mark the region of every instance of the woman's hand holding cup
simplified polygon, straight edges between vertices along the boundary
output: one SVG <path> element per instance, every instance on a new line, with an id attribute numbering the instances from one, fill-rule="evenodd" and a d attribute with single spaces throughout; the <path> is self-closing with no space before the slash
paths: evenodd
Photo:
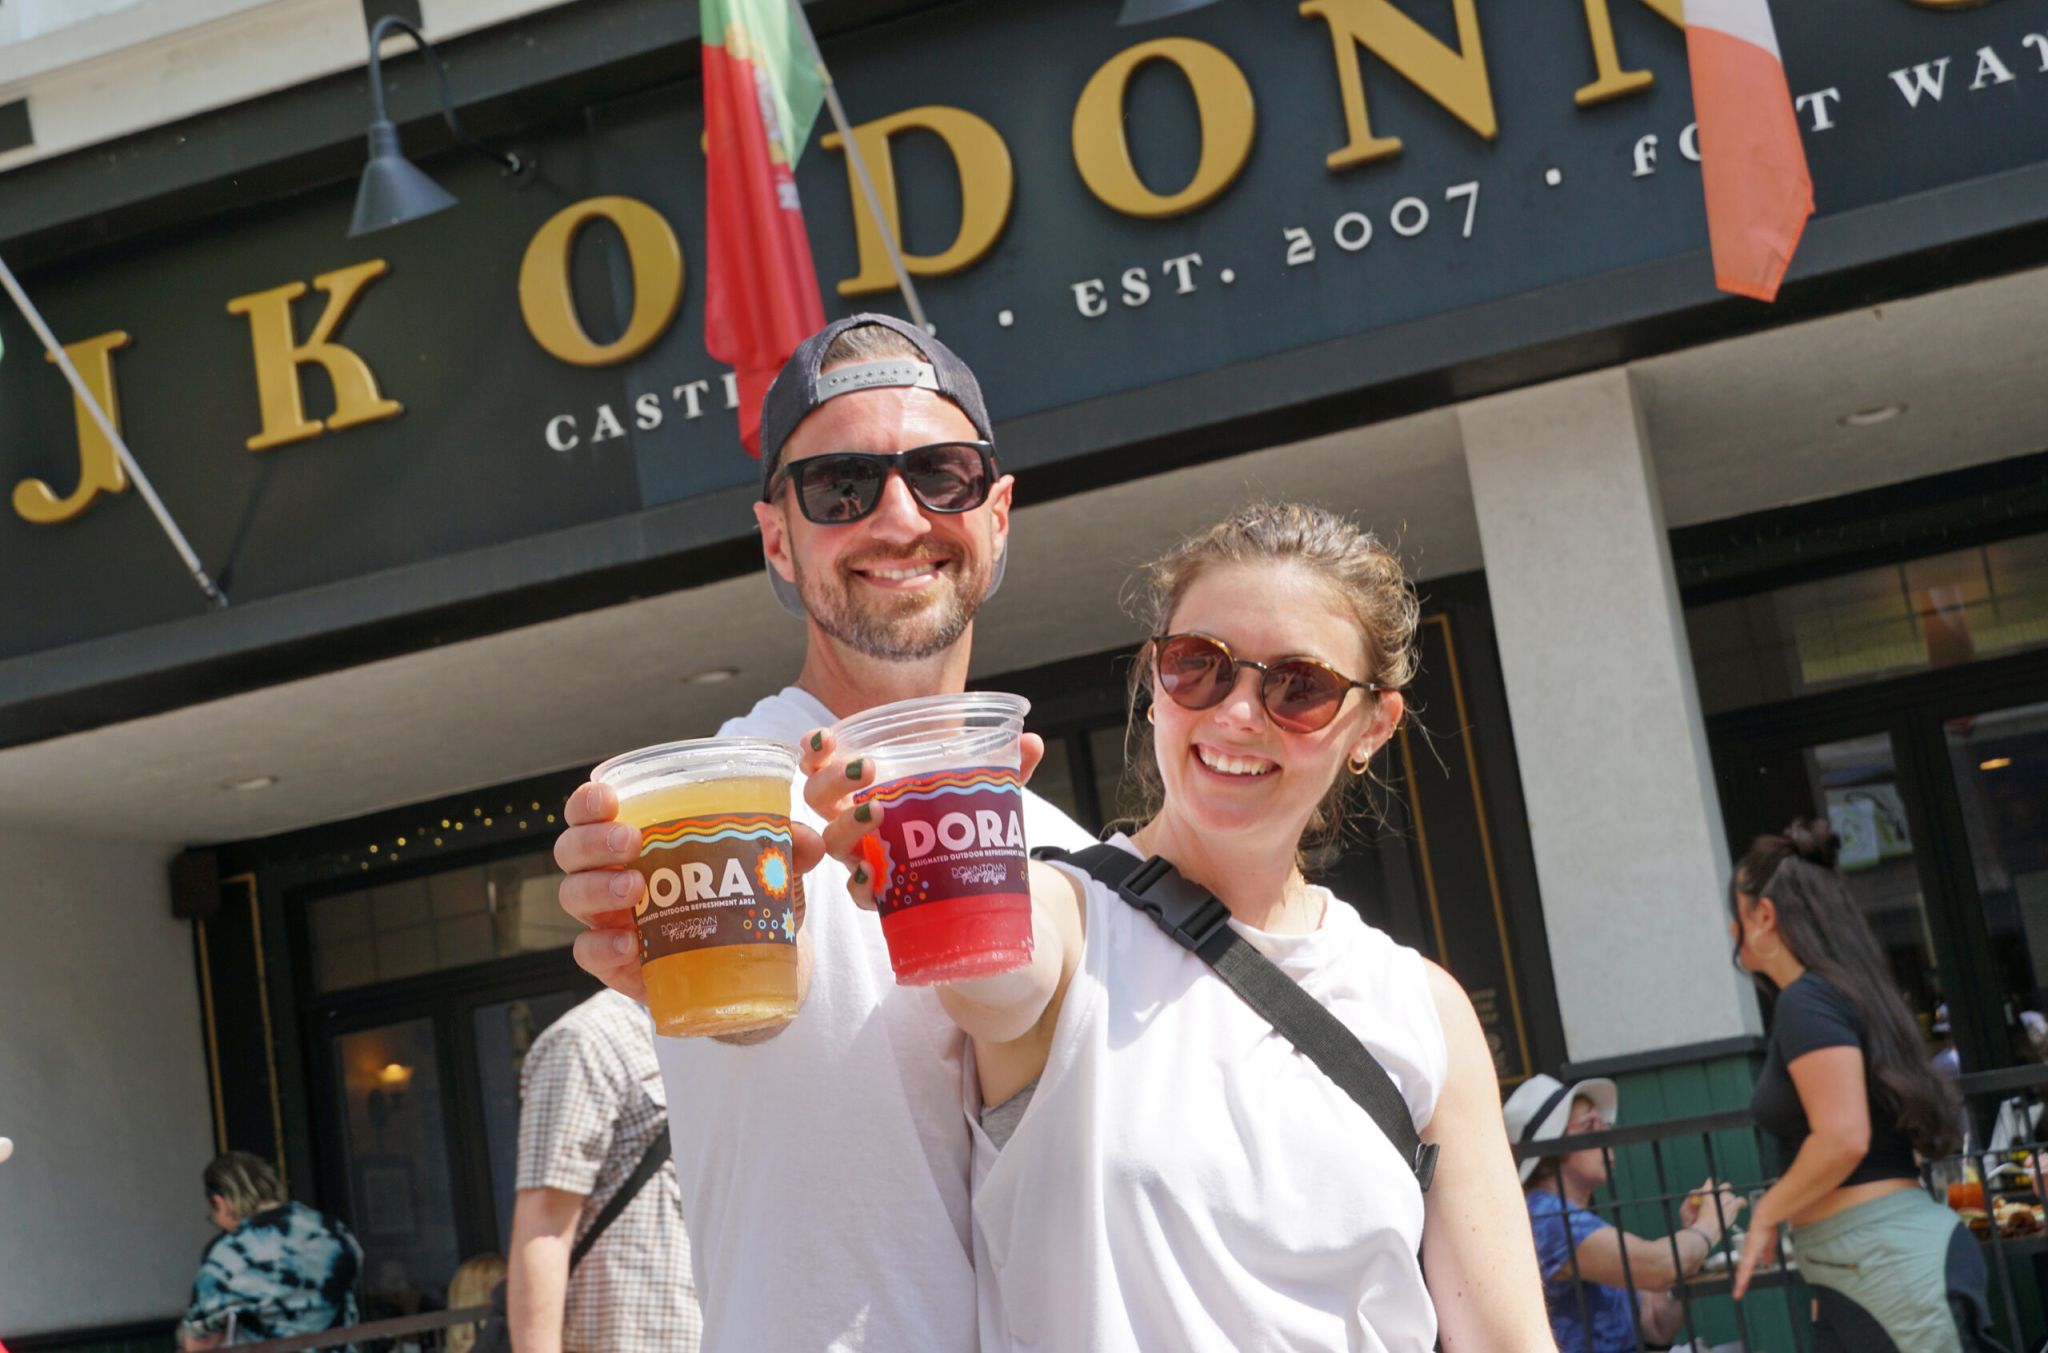
<path id="1" fill-rule="evenodd" d="M 847 758 L 841 753 L 837 737 L 831 729 L 818 729 L 806 735 L 799 744 L 800 769 L 806 776 L 804 796 L 809 808 L 828 824 L 822 833 L 822 851 L 848 868 L 848 893 L 860 908 L 876 910 L 875 895 L 882 858 L 874 835 L 888 810 L 881 803 L 857 803 L 856 796 L 876 783 L 877 769 L 871 757 Z M 1019 738 L 1020 776 L 1026 783 L 1045 754 L 1043 738 L 1027 732 Z"/>

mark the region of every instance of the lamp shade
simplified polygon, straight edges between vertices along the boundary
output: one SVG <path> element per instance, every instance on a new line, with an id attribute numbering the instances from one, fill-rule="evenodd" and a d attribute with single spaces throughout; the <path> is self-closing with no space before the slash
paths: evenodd
<path id="1" fill-rule="evenodd" d="M 377 119 L 368 130 L 369 158 L 361 177 L 349 237 L 355 237 L 422 217 L 456 205 L 459 199 L 442 188 L 403 156 L 395 126 L 387 119 Z"/>

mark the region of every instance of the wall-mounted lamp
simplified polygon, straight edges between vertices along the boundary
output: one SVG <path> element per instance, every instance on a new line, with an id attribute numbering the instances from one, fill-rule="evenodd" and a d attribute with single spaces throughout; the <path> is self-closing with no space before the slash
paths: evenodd
<path id="1" fill-rule="evenodd" d="M 415 1073 L 414 1067 L 394 1062 L 387 1064 L 376 1073 L 378 1083 L 393 1099 L 404 1094 L 410 1085 Z"/>
<path id="2" fill-rule="evenodd" d="M 457 199 L 404 158 L 396 129 L 388 116 L 381 76 L 381 46 L 393 29 L 409 35 L 434 66 L 444 120 L 458 139 L 524 181 L 530 178 L 535 165 L 531 158 L 491 148 L 470 134 L 457 119 L 444 65 L 436 51 L 412 24 L 395 15 L 384 15 L 372 26 L 369 38 L 369 84 L 374 118 L 368 130 L 369 158 L 361 177 L 349 238 L 420 218 L 457 204 Z"/>

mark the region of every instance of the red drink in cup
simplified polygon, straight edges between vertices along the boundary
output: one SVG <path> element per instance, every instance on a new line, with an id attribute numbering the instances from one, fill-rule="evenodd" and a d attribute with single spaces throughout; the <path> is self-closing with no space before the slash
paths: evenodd
<path id="1" fill-rule="evenodd" d="M 1032 955 L 1032 923 L 1018 741 L 1030 703 L 1017 695 L 987 692 L 922 698 L 885 705 L 843 721 L 835 729 L 844 757 L 873 759 L 876 782 L 858 798 L 884 806 L 883 820 L 865 848 L 890 957 L 899 984 L 924 985 L 992 975 L 1024 966 Z"/>

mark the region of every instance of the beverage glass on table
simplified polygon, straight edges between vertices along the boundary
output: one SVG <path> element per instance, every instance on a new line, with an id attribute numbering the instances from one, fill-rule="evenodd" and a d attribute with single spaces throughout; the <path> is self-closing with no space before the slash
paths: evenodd
<path id="1" fill-rule="evenodd" d="M 641 830 L 641 854 L 632 866 L 648 884 L 635 911 L 644 976 L 657 1033 L 670 1036 L 734 1034 L 780 1024 L 794 1017 L 797 1006 L 796 914 L 801 905 L 801 881 L 794 872 L 789 817 L 791 786 L 798 765 L 793 747 L 767 739 L 714 738 L 664 744 L 622 754 L 595 768 L 592 779 L 611 786 L 619 796 L 619 818 Z"/>
<path id="2" fill-rule="evenodd" d="M 885 808 L 879 828 L 861 842 L 897 982 L 920 986 L 992 975 L 1024 966 L 1032 956 L 1032 925 L 1022 813 L 1019 739 L 1030 703 L 1017 695 L 984 692 L 919 698 L 885 705 L 840 722 L 833 730 L 846 759 L 873 758 L 875 782 L 856 797 Z"/>

